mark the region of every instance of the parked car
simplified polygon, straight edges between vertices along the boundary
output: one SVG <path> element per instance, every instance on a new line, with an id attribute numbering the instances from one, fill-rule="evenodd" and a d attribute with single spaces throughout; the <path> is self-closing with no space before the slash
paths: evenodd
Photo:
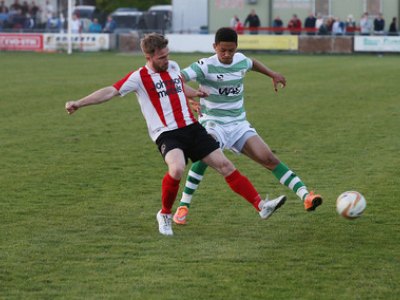
<path id="1" fill-rule="evenodd" d="M 117 8 L 114 12 L 114 13 L 117 12 L 127 12 L 138 11 L 138 9 L 133 7 L 120 7 L 122 8 Z"/>
<path id="2" fill-rule="evenodd" d="M 145 20 L 145 29 L 149 30 L 153 30 L 170 31 L 172 27 L 172 5 L 155 5 L 150 7 L 144 18 Z"/>
<path id="3" fill-rule="evenodd" d="M 157 11 L 172 12 L 172 5 L 154 5 L 149 8 L 149 11 Z"/>
<path id="4" fill-rule="evenodd" d="M 138 9 L 124 8 L 119 8 L 111 14 L 112 17 L 116 24 L 116 27 L 114 31 L 115 33 L 128 32 L 132 30 L 136 30 L 140 29 L 140 23 L 142 19 L 143 12 L 136 10 Z"/>
<path id="5" fill-rule="evenodd" d="M 81 19 L 93 19 L 93 16 L 96 8 L 94 7 L 96 6 L 83 5 L 79 5 L 81 6 L 75 6 L 73 10 L 73 14 L 75 14 Z"/>

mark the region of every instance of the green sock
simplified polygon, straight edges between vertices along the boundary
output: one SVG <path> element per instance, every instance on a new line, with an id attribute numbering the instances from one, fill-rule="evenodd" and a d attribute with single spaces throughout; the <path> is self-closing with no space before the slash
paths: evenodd
<path id="1" fill-rule="evenodd" d="M 208 165 L 202 162 L 202 161 L 198 161 L 194 163 L 193 163 L 186 179 L 185 185 L 181 200 L 180 201 L 180 206 L 185 206 L 190 207 L 190 204 L 194 193 L 198 187 L 208 166 Z"/>
<path id="2" fill-rule="evenodd" d="M 281 184 L 286 186 L 290 189 L 302 200 L 304 200 L 308 193 L 308 191 L 305 185 L 297 175 L 284 164 L 285 163 L 280 162 L 278 166 L 272 171 L 273 175 L 279 180 Z"/>

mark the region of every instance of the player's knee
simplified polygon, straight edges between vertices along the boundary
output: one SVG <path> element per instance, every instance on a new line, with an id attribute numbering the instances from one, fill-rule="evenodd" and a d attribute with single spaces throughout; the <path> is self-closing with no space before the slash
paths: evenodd
<path id="1" fill-rule="evenodd" d="M 183 164 L 178 164 L 169 167 L 169 172 L 170 176 L 177 180 L 182 178 L 183 175 L 185 170 L 185 165 Z"/>
<path id="2" fill-rule="evenodd" d="M 227 176 L 232 173 L 235 169 L 235 168 L 232 162 L 226 158 L 222 159 L 218 168 L 219 172 L 224 176 Z"/>
<path id="3" fill-rule="evenodd" d="M 262 165 L 266 168 L 270 170 L 272 170 L 276 168 L 280 162 L 278 158 L 276 156 L 272 155 L 271 155 L 267 157 L 262 161 Z"/>

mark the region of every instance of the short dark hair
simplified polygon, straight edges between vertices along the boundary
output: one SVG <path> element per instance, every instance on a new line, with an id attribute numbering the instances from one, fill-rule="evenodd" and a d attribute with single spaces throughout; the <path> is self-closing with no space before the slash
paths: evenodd
<path id="1" fill-rule="evenodd" d="M 229 27 L 223 27 L 219 29 L 218 29 L 215 35 L 215 44 L 217 44 L 221 42 L 234 42 L 237 46 L 238 42 L 238 36 L 235 30 Z"/>

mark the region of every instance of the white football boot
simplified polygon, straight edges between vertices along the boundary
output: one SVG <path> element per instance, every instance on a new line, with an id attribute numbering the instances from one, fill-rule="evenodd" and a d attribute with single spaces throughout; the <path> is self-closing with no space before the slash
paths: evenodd
<path id="1" fill-rule="evenodd" d="M 173 235 L 172 226 L 172 214 L 163 214 L 162 215 L 161 210 L 157 213 L 157 219 L 159 227 L 159 231 L 162 235 L 171 236 Z"/>
<path id="2" fill-rule="evenodd" d="M 286 196 L 284 195 L 282 195 L 275 199 L 271 200 L 266 199 L 266 200 L 261 209 L 259 213 L 259 214 L 262 219 L 266 219 L 270 217 L 274 212 L 284 204 L 286 200 Z"/>

